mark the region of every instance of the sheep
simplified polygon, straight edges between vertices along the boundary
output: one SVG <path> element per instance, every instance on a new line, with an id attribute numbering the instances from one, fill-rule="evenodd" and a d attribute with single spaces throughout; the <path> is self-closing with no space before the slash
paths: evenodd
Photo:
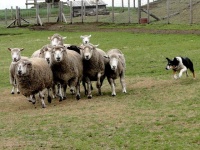
<path id="1" fill-rule="evenodd" d="M 80 83 L 82 79 L 83 74 L 83 70 L 82 57 L 76 52 L 67 50 L 66 47 L 59 45 L 61 46 L 56 46 L 52 48 L 51 52 L 53 53 L 53 60 L 51 66 L 53 73 L 54 79 L 54 83 L 60 83 L 61 85 L 59 90 L 60 100 L 61 102 L 65 97 L 66 99 L 66 88 L 68 84 L 70 88 L 70 90 L 74 95 L 75 91 L 75 87 L 76 89 L 76 99 L 79 100 L 80 98 Z M 61 87 L 63 87 L 64 91 L 64 97 L 61 91 Z"/>
<path id="2" fill-rule="evenodd" d="M 66 37 L 64 37 L 56 33 L 57 34 L 55 34 L 52 36 L 47 38 L 50 40 L 50 44 L 53 46 L 57 46 L 60 45 L 67 47 L 72 45 L 70 44 L 64 44 L 64 39 L 68 38 Z"/>
<path id="3" fill-rule="evenodd" d="M 98 81 L 96 82 L 96 86 L 98 89 L 98 94 L 101 95 L 101 88 L 103 81 L 105 77 L 105 67 L 106 63 L 107 63 L 105 58 L 104 57 L 106 54 L 103 50 L 99 49 L 94 45 L 90 44 L 84 44 L 86 45 L 82 45 L 81 48 L 83 55 L 83 71 L 84 79 L 83 81 L 87 83 L 87 96 L 90 100 L 92 98 L 91 85 L 91 81 Z"/>
<path id="4" fill-rule="evenodd" d="M 27 97 L 31 97 L 30 102 L 31 100 L 34 105 L 36 101 L 35 98 L 35 94 L 39 93 L 39 96 L 42 103 L 42 108 L 45 108 L 46 106 L 44 100 L 44 95 L 42 91 L 47 88 L 48 90 L 48 100 L 49 104 L 51 102 L 51 98 L 49 95 L 49 88 L 51 88 L 53 83 L 53 74 L 51 69 L 46 61 L 42 58 L 36 58 L 31 58 L 27 60 L 20 60 L 17 65 L 16 74 L 16 79 L 19 85 L 19 88 L 22 94 Z"/>
<path id="5" fill-rule="evenodd" d="M 84 45 L 85 44 L 89 44 L 90 39 L 91 35 L 86 35 L 82 36 L 81 34 L 80 38 L 82 39 L 82 44 Z"/>
<path id="6" fill-rule="evenodd" d="M 125 93 L 126 93 L 126 86 L 124 77 L 125 75 L 125 69 L 126 67 L 124 54 L 118 49 L 112 49 L 108 51 L 106 56 L 105 57 L 109 59 L 109 63 L 106 66 L 106 76 L 110 85 L 112 90 L 112 94 L 110 95 L 115 96 L 116 96 L 115 85 L 115 81 L 119 76 L 120 78 L 120 80 L 122 88 L 122 92 Z"/>
<path id="7" fill-rule="evenodd" d="M 17 93 L 20 94 L 20 93 L 17 82 L 16 83 L 15 75 L 15 71 L 17 70 L 15 70 L 17 63 L 20 59 L 28 59 L 28 57 L 21 56 L 21 51 L 25 50 L 22 48 L 8 48 L 8 49 L 11 53 L 12 61 L 10 65 L 9 71 L 10 83 L 12 86 L 13 84 L 13 87 L 11 91 L 11 94 L 14 94 L 15 92 L 15 86 L 17 89 Z"/>

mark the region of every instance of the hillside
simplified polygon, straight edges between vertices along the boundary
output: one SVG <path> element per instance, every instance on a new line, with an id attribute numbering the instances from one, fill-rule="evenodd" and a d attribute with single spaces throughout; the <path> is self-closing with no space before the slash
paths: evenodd
<path id="1" fill-rule="evenodd" d="M 185 1 L 178 0 L 180 1 L 174 0 L 170 0 L 169 5 L 169 12 L 170 20 L 169 18 L 170 23 L 177 24 L 181 23 L 182 24 L 186 24 L 190 23 L 190 4 L 190 0 L 183 0 Z M 160 0 L 150 3 L 150 13 L 154 14 L 156 16 L 162 20 L 158 22 L 166 22 L 167 20 L 167 12 L 168 14 L 167 7 L 167 0 Z M 192 11 L 193 15 L 192 20 L 193 18 L 193 23 L 200 23 L 200 15 L 199 17 L 200 9 L 200 0 L 193 0 L 192 3 Z M 142 13 L 142 17 L 146 17 L 147 15 L 148 14 Z M 147 5 L 145 5 L 141 7 L 144 9 L 147 9 Z M 151 17 L 150 19 L 151 21 L 155 21 L 155 19 Z"/>

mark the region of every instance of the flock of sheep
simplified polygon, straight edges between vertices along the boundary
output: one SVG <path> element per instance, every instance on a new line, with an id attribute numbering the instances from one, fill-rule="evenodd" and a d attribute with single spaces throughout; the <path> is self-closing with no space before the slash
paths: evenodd
<path id="1" fill-rule="evenodd" d="M 126 88 L 124 74 L 125 76 L 125 69 L 126 67 L 124 54 L 118 49 L 110 49 L 107 53 L 102 50 L 98 48 L 98 45 L 94 45 L 89 42 L 91 35 L 80 36 L 83 42 L 80 46 L 77 46 L 68 44 L 64 44 L 64 39 L 67 38 L 55 33 L 53 36 L 49 37 L 50 43 L 44 46 L 40 49 L 36 51 L 32 54 L 31 58 L 21 56 L 21 52 L 24 48 L 7 48 L 11 53 L 12 61 L 10 67 L 10 82 L 13 86 L 11 94 L 15 94 L 15 87 L 17 90 L 17 94 L 21 93 L 26 96 L 29 101 L 35 104 L 36 100 L 35 95 L 39 92 L 39 97 L 41 101 L 43 109 L 46 107 L 44 100 L 46 91 L 47 93 L 48 102 L 51 103 L 51 98 L 59 97 L 60 102 L 66 98 L 66 90 L 68 86 L 72 94 L 76 94 L 76 99 L 79 100 L 81 96 L 80 95 L 80 88 L 81 82 L 84 88 L 85 94 L 89 99 L 92 98 L 92 90 L 93 88 L 91 82 L 96 80 L 96 86 L 98 90 L 98 94 L 101 95 L 101 87 L 106 76 L 111 87 L 112 92 L 112 96 L 116 96 L 115 87 L 115 79 L 119 78 L 122 86 L 122 92 L 126 94 Z"/>

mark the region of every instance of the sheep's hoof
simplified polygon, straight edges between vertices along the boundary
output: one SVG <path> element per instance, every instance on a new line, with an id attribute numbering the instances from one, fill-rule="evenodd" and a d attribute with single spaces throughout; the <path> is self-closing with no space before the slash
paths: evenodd
<path id="1" fill-rule="evenodd" d="M 11 92 L 11 94 L 14 94 L 14 92 Z"/>
<path id="2" fill-rule="evenodd" d="M 17 93 L 18 94 L 20 94 L 19 90 Z"/>
<path id="3" fill-rule="evenodd" d="M 63 98 L 63 100 L 66 100 L 67 99 L 65 95 Z"/>
<path id="4" fill-rule="evenodd" d="M 42 108 L 46 108 L 45 104 L 42 104 Z"/>
<path id="5" fill-rule="evenodd" d="M 48 96 L 48 103 L 51 103 L 52 100 L 50 96 Z"/>
<path id="6" fill-rule="evenodd" d="M 32 101 L 32 104 L 35 104 L 36 102 L 37 101 Z"/>
<path id="7" fill-rule="evenodd" d="M 90 99 L 92 98 L 92 95 L 89 95 L 87 96 L 89 100 Z"/>
<path id="8" fill-rule="evenodd" d="M 64 98 L 60 97 L 59 101 L 60 103 L 63 99 Z"/>
<path id="9" fill-rule="evenodd" d="M 80 95 L 76 95 L 76 99 L 79 100 L 80 99 Z"/>
<path id="10" fill-rule="evenodd" d="M 117 95 L 116 94 L 112 94 L 113 97 Z"/>

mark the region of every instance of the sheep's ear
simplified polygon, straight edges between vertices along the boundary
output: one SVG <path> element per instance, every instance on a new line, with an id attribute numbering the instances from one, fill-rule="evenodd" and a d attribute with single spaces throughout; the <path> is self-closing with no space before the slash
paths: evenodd
<path id="1" fill-rule="evenodd" d="M 63 40 L 67 38 L 68 37 L 62 37 Z"/>
<path id="2" fill-rule="evenodd" d="M 109 58 L 109 56 L 108 55 L 104 55 L 105 58 Z"/>
<path id="3" fill-rule="evenodd" d="M 20 48 L 20 51 L 23 51 L 24 49 L 25 48 Z"/>
<path id="4" fill-rule="evenodd" d="M 96 48 L 100 45 L 99 44 L 97 45 L 93 45 L 94 48 Z"/>
<path id="5" fill-rule="evenodd" d="M 29 61 L 24 61 L 24 63 L 28 66 L 32 66 L 32 63 Z"/>
<path id="6" fill-rule="evenodd" d="M 13 49 L 9 48 L 7 49 L 10 51 Z"/>
<path id="7" fill-rule="evenodd" d="M 90 35 L 87 37 L 90 38 L 92 36 Z"/>
<path id="8" fill-rule="evenodd" d="M 48 40 L 51 40 L 51 37 L 48 37 Z"/>
<path id="9" fill-rule="evenodd" d="M 80 38 L 84 39 L 83 38 L 85 37 L 81 35 Z"/>

